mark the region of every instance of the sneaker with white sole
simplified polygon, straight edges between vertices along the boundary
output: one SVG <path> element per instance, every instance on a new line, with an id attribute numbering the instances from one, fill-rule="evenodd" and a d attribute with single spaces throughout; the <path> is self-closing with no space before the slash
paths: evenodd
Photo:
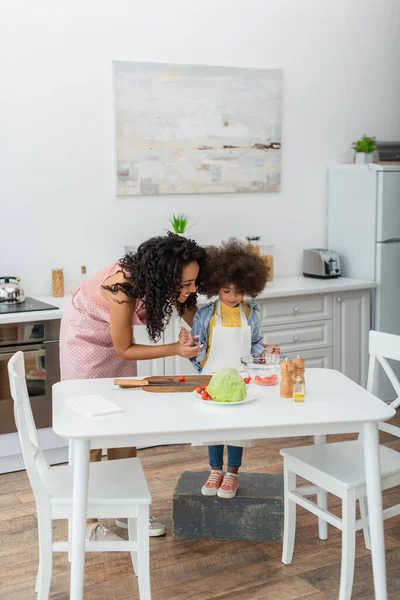
<path id="1" fill-rule="evenodd" d="M 212 471 L 208 478 L 206 482 L 201 489 L 202 495 L 209 496 L 216 496 L 219 488 L 223 480 L 223 474 L 216 471 Z"/>
<path id="2" fill-rule="evenodd" d="M 238 477 L 233 475 L 227 472 L 224 477 L 221 485 L 217 491 L 218 497 L 226 499 L 230 499 L 235 497 L 238 489 Z"/>
<path id="3" fill-rule="evenodd" d="M 161 522 L 155 519 L 155 517 L 149 516 L 149 536 L 156 537 L 164 535 L 166 531 L 165 525 Z M 115 524 L 119 527 L 123 529 L 128 529 L 127 519 L 116 519 Z"/>
<path id="4" fill-rule="evenodd" d="M 115 534 L 103 524 L 99 522 L 95 522 L 87 525 L 86 534 L 86 541 L 122 541 L 122 538 Z"/>

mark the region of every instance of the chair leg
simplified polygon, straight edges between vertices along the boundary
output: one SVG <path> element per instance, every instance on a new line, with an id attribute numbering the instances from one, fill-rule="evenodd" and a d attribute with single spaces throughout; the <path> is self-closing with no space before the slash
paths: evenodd
<path id="1" fill-rule="evenodd" d="M 138 550 L 137 556 L 138 566 L 138 584 L 140 600 L 151 600 L 150 579 L 149 556 L 149 509 L 148 505 L 138 506 L 137 530 Z"/>
<path id="2" fill-rule="evenodd" d="M 289 564 L 292 562 L 295 538 L 296 524 L 296 503 L 288 498 L 288 493 L 291 491 L 295 491 L 296 487 L 296 474 L 288 470 L 286 458 L 284 460 L 284 532 L 283 541 L 282 562 L 285 564 Z"/>
<path id="3" fill-rule="evenodd" d="M 355 537 L 356 515 L 356 508 L 355 489 L 347 492 L 342 502 L 342 555 L 341 568 L 340 587 L 339 600 L 350 600 L 352 594 L 355 560 Z"/>
<path id="4" fill-rule="evenodd" d="M 322 518 L 318 518 L 319 539 L 324 540 L 328 540 L 328 525 L 327 521 L 323 520 Z M 317 494 L 317 504 L 321 509 L 327 510 L 327 501 L 328 495 L 325 491 Z"/>
<path id="5" fill-rule="evenodd" d="M 367 499 L 368 498 L 364 497 L 359 499 L 360 511 L 362 520 L 363 519 L 367 519 L 368 517 L 368 508 Z M 364 539 L 366 548 L 371 551 L 371 547 L 370 534 L 369 525 L 367 524 L 363 529 Z"/>
<path id="6" fill-rule="evenodd" d="M 39 564 L 35 590 L 38 593 L 37 600 L 48 600 L 50 591 L 52 572 L 52 522 L 49 514 L 45 511 L 38 511 L 38 530 L 39 552 Z"/>
<path id="7" fill-rule="evenodd" d="M 137 520 L 133 518 L 128 518 L 128 536 L 130 541 L 137 541 L 138 538 L 137 533 Z M 132 551 L 130 554 L 134 572 L 137 577 L 139 574 L 138 555 L 138 551 Z"/>
<path id="8" fill-rule="evenodd" d="M 319 537 L 322 541 L 328 539 L 328 523 L 323 519 L 319 517 L 318 520 Z M 327 492 L 320 492 L 317 496 L 317 505 L 321 508 L 325 510 L 327 509 Z M 314 435 L 314 445 L 326 444 L 326 435 Z"/>

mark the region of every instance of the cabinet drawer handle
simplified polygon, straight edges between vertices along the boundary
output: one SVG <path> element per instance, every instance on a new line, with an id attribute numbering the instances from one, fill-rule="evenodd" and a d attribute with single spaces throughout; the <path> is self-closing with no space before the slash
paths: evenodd
<path id="1" fill-rule="evenodd" d="M 299 336 L 297 335 L 296 334 L 293 338 L 293 339 L 295 342 L 299 341 Z"/>
<path id="2" fill-rule="evenodd" d="M 299 309 L 296 305 L 293 309 L 294 314 L 295 313 L 298 313 L 299 311 Z"/>
<path id="3" fill-rule="evenodd" d="M 336 298 L 336 300 L 339 304 L 342 300 L 342 299 L 340 296 Z"/>

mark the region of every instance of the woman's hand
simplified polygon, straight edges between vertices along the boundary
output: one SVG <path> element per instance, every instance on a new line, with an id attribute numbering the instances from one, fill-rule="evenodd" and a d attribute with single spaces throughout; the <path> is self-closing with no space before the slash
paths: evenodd
<path id="1" fill-rule="evenodd" d="M 180 330 L 179 337 L 179 343 L 183 344 L 183 345 L 192 347 L 195 345 L 195 341 L 200 337 L 199 335 L 193 336 L 192 335 L 190 331 L 183 326 L 182 325 Z"/>
<path id="2" fill-rule="evenodd" d="M 194 341 L 190 331 L 189 331 L 183 326 L 181 326 L 180 332 L 178 338 L 179 336 L 179 343 L 188 346 L 192 346 L 194 345 Z"/>
<path id="3" fill-rule="evenodd" d="M 176 354 L 185 358 L 192 358 L 196 357 L 200 349 L 200 343 L 193 345 L 189 346 L 181 343 L 177 341 L 174 345 Z"/>
<path id="4" fill-rule="evenodd" d="M 177 354 L 180 356 L 187 358 L 191 358 L 197 356 L 200 349 L 200 343 L 195 344 L 195 338 L 198 338 L 200 336 L 192 336 L 191 332 L 182 326 L 179 335 L 179 340 L 176 344 Z"/>
<path id="5" fill-rule="evenodd" d="M 265 349 L 262 353 L 263 354 L 280 354 L 281 352 L 281 351 L 278 345 L 274 344 L 273 345 L 261 344 L 263 345 Z"/>

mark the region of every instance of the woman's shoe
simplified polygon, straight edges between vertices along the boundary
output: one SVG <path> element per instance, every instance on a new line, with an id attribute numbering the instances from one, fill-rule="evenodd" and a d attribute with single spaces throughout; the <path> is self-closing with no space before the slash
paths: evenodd
<path id="1" fill-rule="evenodd" d="M 155 519 L 155 517 L 149 516 L 149 536 L 154 537 L 165 535 L 166 529 L 165 525 L 161 522 Z M 127 519 L 116 519 L 115 524 L 119 527 L 124 529 L 128 529 Z"/>

